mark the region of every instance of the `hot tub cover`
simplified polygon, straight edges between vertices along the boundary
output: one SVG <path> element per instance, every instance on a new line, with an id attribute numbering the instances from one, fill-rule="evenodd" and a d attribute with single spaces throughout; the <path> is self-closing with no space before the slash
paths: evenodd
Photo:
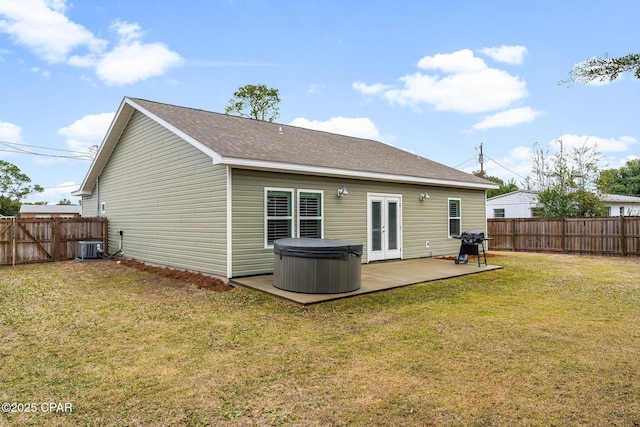
<path id="1" fill-rule="evenodd" d="M 346 259 L 352 256 L 362 257 L 363 244 L 358 242 L 328 239 L 306 238 L 286 238 L 274 241 L 274 253 L 281 256 L 285 256 L 310 258 Z"/>

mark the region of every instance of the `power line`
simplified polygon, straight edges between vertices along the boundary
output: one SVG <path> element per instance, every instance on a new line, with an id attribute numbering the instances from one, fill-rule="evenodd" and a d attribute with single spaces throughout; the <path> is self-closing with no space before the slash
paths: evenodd
<path id="1" fill-rule="evenodd" d="M 0 141 L 0 145 L 4 145 L 12 150 L 0 149 L 0 151 L 19 154 L 25 154 L 49 157 L 83 160 L 93 160 L 93 153 L 61 149 L 57 148 L 47 147 L 25 144 L 2 141 Z M 37 152 L 20 148 L 19 146 L 36 148 L 64 152 L 74 153 L 79 154 L 74 156 L 68 155 L 60 155 Z"/>
<path id="2" fill-rule="evenodd" d="M 12 142 L 4 141 L 0 141 L 0 143 L 7 145 L 15 145 L 29 147 L 36 148 L 40 148 L 50 150 L 66 152 L 81 154 L 91 154 L 86 152 L 74 150 L 69 150 L 50 147 L 33 145 L 21 143 Z"/>
<path id="3" fill-rule="evenodd" d="M 67 184 L 65 185 L 61 185 L 49 187 L 41 187 L 44 189 L 54 189 L 72 187 L 78 187 L 82 184 Z"/>
<path id="4" fill-rule="evenodd" d="M 489 156 L 485 154 L 486 157 L 490 160 L 497 164 L 497 165 L 501 167 L 512 174 L 517 176 L 521 178 L 522 179 L 526 179 L 526 178 L 515 172 L 506 167 Z"/>
<path id="5" fill-rule="evenodd" d="M 456 169 L 465 164 L 476 159 L 474 156 L 473 158 L 471 158 L 453 167 Z"/>

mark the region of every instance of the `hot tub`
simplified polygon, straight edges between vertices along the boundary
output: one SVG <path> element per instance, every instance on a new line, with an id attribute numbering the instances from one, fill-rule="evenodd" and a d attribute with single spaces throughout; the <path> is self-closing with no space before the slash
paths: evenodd
<path id="1" fill-rule="evenodd" d="M 360 288 L 361 276 L 361 267 L 362 243 L 348 241 L 310 238 L 289 238 L 276 240 L 274 244 L 274 286 L 283 290 L 302 293 L 321 294 L 341 293 L 354 291 Z"/>

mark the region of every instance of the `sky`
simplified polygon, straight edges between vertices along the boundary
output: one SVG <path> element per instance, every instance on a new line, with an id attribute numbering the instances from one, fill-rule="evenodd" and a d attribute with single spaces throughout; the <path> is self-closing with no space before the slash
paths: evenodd
<path id="1" fill-rule="evenodd" d="M 553 151 L 560 139 L 565 146 L 595 145 L 603 157 L 602 168 L 616 168 L 640 156 L 640 82 L 630 72 L 607 84 L 561 85 L 574 65 L 594 56 L 621 56 L 640 51 L 639 1 L 545 0 L 500 1 L 260 0 L 138 0 L 134 1 L 76 0 L 0 0 L 0 159 L 16 165 L 46 191 L 27 197 L 26 202 L 72 200 L 71 192 L 79 187 L 123 97 L 128 96 L 222 113 L 237 89 L 248 84 L 263 84 L 279 90 L 281 100 L 277 122 L 377 140 L 467 172 L 479 170 L 478 155 L 482 143 L 486 173 L 520 184 L 531 171 L 531 156 L 535 146 Z"/>

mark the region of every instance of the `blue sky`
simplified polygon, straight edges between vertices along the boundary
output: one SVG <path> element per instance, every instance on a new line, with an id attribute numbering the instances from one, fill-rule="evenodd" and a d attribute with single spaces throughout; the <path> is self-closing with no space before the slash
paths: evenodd
<path id="1" fill-rule="evenodd" d="M 561 138 L 566 145 L 596 144 L 607 161 L 601 166 L 618 167 L 640 155 L 640 82 L 628 73 L 610 84 L 559 86 L 574 64 L 596 55 L 620 56 L 638 52 L 640 1 L 418 1 L 248 0 L 132 1 L 0 0 L 0 158 L 15 164 L 47 190 L 26 200 L 56 203 L 78 187 L 88 170 L 90 146 L 99 145 L 124 95 L 223 113 L 235 90 L 247 84 L 265 84 L 281 91 L 279 122 L 375 139 L 469 172 L 477 169 L 477 147 L 483 143 L 487 173 L 519 183 L 530 171 L 530 155 L 536 141 L 544 147 Z"/>

